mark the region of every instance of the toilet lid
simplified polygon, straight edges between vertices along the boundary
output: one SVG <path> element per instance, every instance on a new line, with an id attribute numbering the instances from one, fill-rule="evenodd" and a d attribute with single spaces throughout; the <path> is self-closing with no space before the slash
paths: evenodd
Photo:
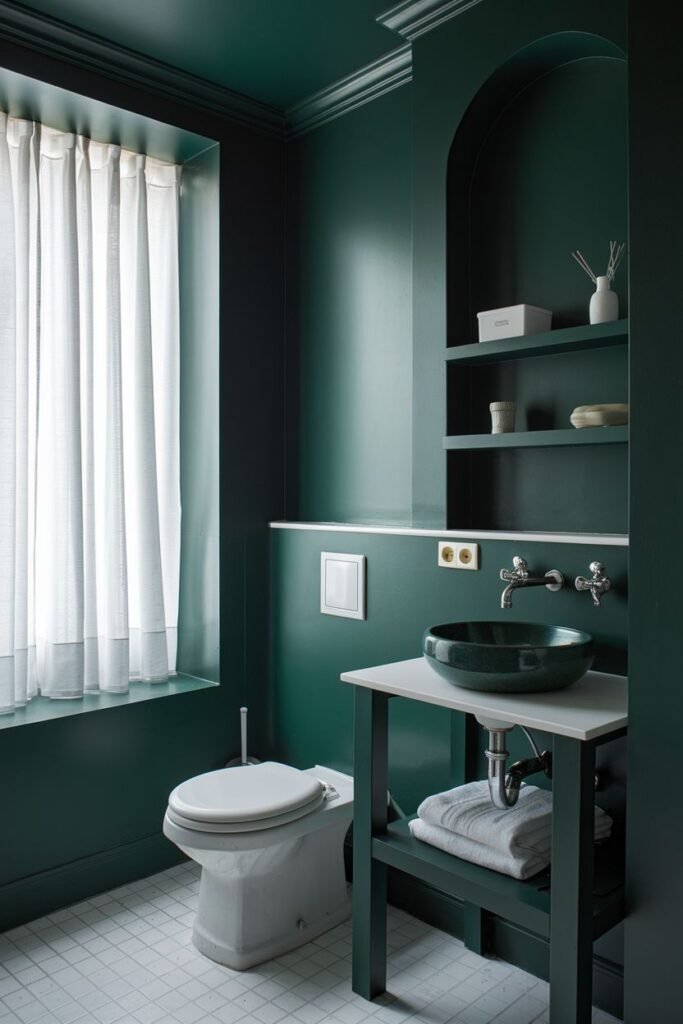
<path id="1" fill-rule="evenodd" d="M 293 767 L 275 762 L 266 762 L 256 765 L 238 766 L 202 774 L 184 782 L 174 789 L 169 798 L 169 810 L 189 821 L 220 825 L 251 824 L 251 829 L 259 822 L 268 822 L 285 817 L 290 820 L 317 808 L 324 798 L 325 787 L 318 779 Z"/>

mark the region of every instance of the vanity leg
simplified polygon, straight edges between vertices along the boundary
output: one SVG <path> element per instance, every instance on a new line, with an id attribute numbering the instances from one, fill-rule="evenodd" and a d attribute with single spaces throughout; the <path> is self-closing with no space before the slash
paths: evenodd
<path id="1" fill-rule="evenodd" d="M 468 950 L 481 956 L 485 956 L 488 949 L 487 937 L 488 915 L 483 909 L 475 904 L 465 902 L 463 908 L 463 941 Z"/>
<path id="2" fill-rule="evenodd" d="M 590 1024 L 592 1013 L 594 833 L 594 784 L 595 752 L 593 744 L 555 735 L 553 753 L 553 802 L 550 941 L 550 1024 Z"/>
<path id="3" fill-rule="evenodd" d="M 387 831 L 387 695 L 358 686 L 355 690 L 354 758 L 353 878 L 353 927 L 352 988 L 356 993 L 369 1000 L 383 993 L 386 987 L 387 893 L 387 866 L 372 859 L 372 836 Z"/>
<path id="4" fill-rule="evenodd" d="M 474 716 L 455 711 L 451 712 L 450 749 L 451 753 L 450 766 L 451 785 L 455 787 L 479 779 L 479 738 L 481 734 L 481 729 Z"/>
<path id="5" fill-rule="evenodd" d="M 481 729 L 474 716 L 452 711 L 450 744 L 451 754 L 451 785 L 455 787 L 476 780 L 478 776 L 478 760 L 479 740 Z M 481 956 L 485 955 L 487 951 L 488 914 L 476 904 L 465 902 L 463 909 L 463 939 L 467 949 Z"/>

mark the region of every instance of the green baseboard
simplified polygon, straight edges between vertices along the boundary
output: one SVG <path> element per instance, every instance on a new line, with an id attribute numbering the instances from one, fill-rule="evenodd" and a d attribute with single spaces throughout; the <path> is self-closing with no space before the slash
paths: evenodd
<path id="1" fill-rule="evenodd" d="M 96 853 L 33 875 L 0 885 L 0 931 L 12 928 L 102 892 L 166 869 L 186 859 L 160 832 L 134 842 Z"/>

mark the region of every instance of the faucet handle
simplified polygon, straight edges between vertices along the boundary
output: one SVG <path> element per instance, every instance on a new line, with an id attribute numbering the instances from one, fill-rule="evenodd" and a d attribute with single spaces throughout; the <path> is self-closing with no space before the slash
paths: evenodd
<path id="1" fill-rule="evenodd" d="M 500 579 L 507 582 L 515 580 L 522 580 L 528 578 L 528 564 L 526 560 L 519 556 L 513 556 L 513 570 L 500 569 Z"/>
<path id="2" fill-rule="evenodd" d="M 594 605 L 599 607 L 602 595 L 608 592 L 611 587 L 611 582 L 606 573 L 606 567 L 598 561 L 594 561 L 589 564 L 590 578 L 578 576 L 575 581 L 575 587 L 578 592 L 590 591 Z"/>

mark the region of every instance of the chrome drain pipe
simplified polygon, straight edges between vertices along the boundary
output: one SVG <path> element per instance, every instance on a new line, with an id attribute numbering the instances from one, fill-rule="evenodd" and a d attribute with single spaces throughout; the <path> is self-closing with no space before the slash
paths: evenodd
<path id="1" fill-rule="evenodd" d="M 507 786 L 506 773 L 506 763 L 509 755 L 505 745 L 505 731 L 504 730 L 489 731 L 489 743 L 485 753 L 488 763 L 488 782 L 491 801 L 497 808 L 506 809 L 512 807 L 517 803 L 521 779 L 517 781 L 516 785 Z"/>
<path id="2" fill-rule="evenodd" d="M 505 729 L 488 729 L 489 743 L 485 753 L 488 763 L 488 784 L 491 801 L 498 809 L 508 809 L 514 807 L 518 801 L 522 780 L 528 776 L 542 771 L 550 778 L 552 773 L 552 753 L 545 751 L 533 757 L 515 762 L 506 773 L 506 763 L 509 755 L 505 743 L 505 735 L 511 728 Z"/>

